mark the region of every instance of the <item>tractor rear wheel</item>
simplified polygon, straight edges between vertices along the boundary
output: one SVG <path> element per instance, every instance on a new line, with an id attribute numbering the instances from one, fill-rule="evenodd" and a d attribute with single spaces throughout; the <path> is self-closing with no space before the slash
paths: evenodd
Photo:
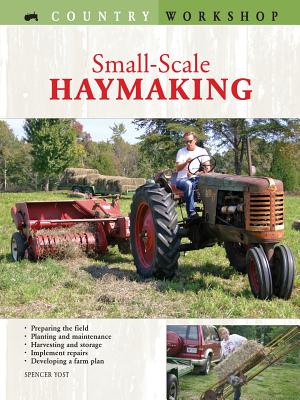
<path id="1" fill-rule="evenodd" d="M 271 270 L 273 283 L 273 287 L 274 295 L 278 297 L 286 300 L 290 298 L 293 288 L 294 284 L 295 272 L 295 261 L 292 253 L 290 249 L 285 245 L 277 245 L 274 250 L 273 261 Z"/>
<path id="2" fill-rule="evenodd" d="M 11 243 L 11 254 L 13 261 L 20 261 L 24 258 L 26 249 L 26 239 L 24 235 L 23 236 L 20 232 L 16 232 L 12 234 Z"/>
<path id="3" fill-rule="evenodd" d="M 272 280 L 270 268 L 268 260 L 263 250 L 259 247 L 253 247 L 247 251 L 246 260 L 248 276 L 252 292 L 255 297 L 263 300 L 267 299 L 271 299 L 273 293 Z"/>
<path id="4" fill-rule="evenodd" d="M 144 278 L 148 278 L 152 276 L 156 276 L 160 278 L 172 278 L 175 274 L 178 264 L 180 239 L 178 235 L 178 228 L 177 215 L 174 201 L 171 194 L 157 184 L 146 184 L 137 189 L 131 205 L 130 222 L 130 233 L 131 247 L 137 272 Z"/>
<path id="5" fill-rule="evenodd" d="M 227 257 L 230 263 L 234 268 L 237 272 L 244 274 L 248 273 L 247 272 L 246 258 L 247 248 L 244 244 L 226 241 L 224 242 L 224 246 L 226 253 Z"/>

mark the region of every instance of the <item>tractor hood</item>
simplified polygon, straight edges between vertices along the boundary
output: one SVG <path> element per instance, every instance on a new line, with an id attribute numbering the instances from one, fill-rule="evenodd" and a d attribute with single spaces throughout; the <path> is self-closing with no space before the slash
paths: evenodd
<path id="1" fill-rule="evenodd" d="M 269 177 L 265 177 L 233 175 L 216 173 L 208 173 L 200 176 L 199 185 L 203 187 L 202 185 L 207 187 L 212 186 L 217 188 L 221 190 L 227 190 L 249 192 L 259 192 L 267 190 L 278 191 L 283 191 L 283 185 L 281 181 Z"/>

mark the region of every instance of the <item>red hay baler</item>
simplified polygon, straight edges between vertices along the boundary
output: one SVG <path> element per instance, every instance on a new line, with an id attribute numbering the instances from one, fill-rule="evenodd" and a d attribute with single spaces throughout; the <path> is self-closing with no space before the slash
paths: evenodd
<path id="1" fill-rule="evenodd" d="M 18 203 L 10 210 L 18 231 L 13 234 L 11 240 L 11 250 L 12 258 L 16 261 L 26 258 L 34 261 L 57 253 L 62 244 L 66 246 L 70 245 L 79 246 L 81 250 L 100 254 L 105 252 L 109 245 L 118 245 L 120 251 L 124 253 L 130 252 L 129 239 L 129 218 L 121 214 L 118 196 L 114 196 L 111 202 L 106 199 L 96 198 L 61 201 L 37 201 Z"/>

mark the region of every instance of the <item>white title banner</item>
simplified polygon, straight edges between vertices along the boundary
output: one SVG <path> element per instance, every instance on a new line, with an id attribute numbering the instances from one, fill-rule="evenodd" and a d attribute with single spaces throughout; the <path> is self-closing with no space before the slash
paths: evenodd
<path id="1" fill-rule="evenodd" d="M 144 117 L 299 117 L 298 94 L 300 90 L 300 26 L 147 26 L 87 26 L 41 26 L 37 27 L 1 26 L 0 31 L 0 118 L 50 117 L 92 117 L 96 118 L 120 117 L 125 118 Z"/>

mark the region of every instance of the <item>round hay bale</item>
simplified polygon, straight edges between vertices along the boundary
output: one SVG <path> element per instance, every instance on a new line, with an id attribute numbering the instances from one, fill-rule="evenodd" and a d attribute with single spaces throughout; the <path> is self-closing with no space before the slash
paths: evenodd
<path id="1" fill-rule="evenodd" d="M 296 230 L 300 230 L 300 220 L 295 220 L 292 225 L 292 228 Z"/>

